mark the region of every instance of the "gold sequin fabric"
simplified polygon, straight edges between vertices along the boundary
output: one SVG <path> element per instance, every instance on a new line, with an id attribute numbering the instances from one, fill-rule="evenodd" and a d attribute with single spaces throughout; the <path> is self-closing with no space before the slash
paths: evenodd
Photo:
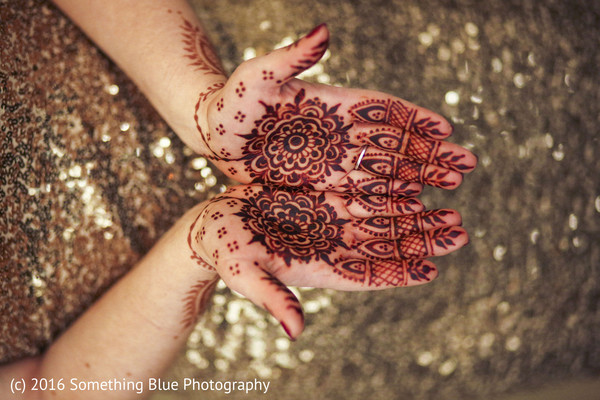
<path id="1" fill-rule="evenodd" d="M 42 1 L 0 1 L 0 326 L 0 363 L 39 352 L 118 278 L 136 262 L 185 210 L 223 187 L 206 161 L 185 148 L 128 79 L 64 16 L 52 5 Z"/>

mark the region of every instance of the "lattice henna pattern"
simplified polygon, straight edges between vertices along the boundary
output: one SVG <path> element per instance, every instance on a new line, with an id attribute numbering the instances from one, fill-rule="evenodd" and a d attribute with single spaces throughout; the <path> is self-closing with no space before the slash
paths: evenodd
<path id="1" fill-rule="evenodd" d="M 430 281 L 430 274 L 435 271 L 431 265 L 423 260 L 411 260 L 399 262 L 383 261 L 357 260 L 346 260 L 335 265 L 335 272 L 346 279 L 369 286 L 381 287 L 382 286 L 406 286 L 409 282 L 409 278 L 413 281 L 422 283 Z"/>

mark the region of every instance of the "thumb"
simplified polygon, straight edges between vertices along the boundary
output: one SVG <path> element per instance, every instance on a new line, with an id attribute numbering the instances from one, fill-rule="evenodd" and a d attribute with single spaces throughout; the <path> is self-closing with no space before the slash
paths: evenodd
<path id="1" fill-rule="evenodd" d="M 304 329 L 304 317 L 300 303 L 292 291 L 274 276 L 267 271 L 261 268 L 257 262 L 252 263 L 236 260 L 228 263 L 229 265 L 225 270 L 231 271 L 231 274 L 222 274 L 222 278 L 229 288 L 244 296 L 258 306 L 269 312 L 274 318 L 278 320 L 290 338 L 294 341 Z"/>
<path id="2" fill-rule="evenodd" d="M 297 41 L 286 47 L 275 50 L 261 58 L 260 67 L 262 71 L 263 80 L 268 81 L 272 80 L 279 85 L 282 85 L 318 62 L 327 50 L 329 41 L 329 33 L 326 24 L 321 24 L 315 28 L 309 33 Z"/>

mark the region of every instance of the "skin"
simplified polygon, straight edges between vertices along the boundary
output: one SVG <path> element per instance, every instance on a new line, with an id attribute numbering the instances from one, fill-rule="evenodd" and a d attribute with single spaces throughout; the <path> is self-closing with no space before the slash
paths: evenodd
<path id="1" fill-rule="evenodd" d="M 223 195 L 190 209 L 144 258 L 73 323 L 43 354 L 0 367 L 0 387 L 4 396 L 12 378 L 30 380 L 34 378 L 94 380 L 119 379 L 142 381 L 162 375 L 182 347 L 198 315 L 206 308 L 218 277 L 276 317 L 293 340 L 304 328 L 301 305 L 285 285 L 333 288 L 341 290 L 373 290 L 426 283 L 435 278 L 438 269 L 425 258 L 449 253 L 469 242 L 457 212 L 450 210 L 425 211 L 415 196 L 424 184 L 452 189 L 460 184 L 463 174 L 473 169 L 477 159 L 465 149 L 444 141 L 452 131 L 451 125 L 439 115 L 387 94 L 365 90 L 337 88 L 298 81 L 295 76 L 318 61 L 326 49 L 330 32 L 322 25 L 291 46 L 243 63 L 228 79 L 193 11 L 184 0 L 138 2 L 77 0 L 56 0 L 56 4 L 111 58 L 128 74 L 181 139 L 196 152 L 211 159 L 223 171 L 247 185 L 233 188 Z M 80 392 L 28 391 L 11 399 L 80 398 Z M 140 398 L 135 392 L 86 392 L 86 398 L 119 399 Z M 318 169 L 312 169 L 302 156 L 320 160 Z M 291 189 L 264 187 L 264 183 L 283 184 Z M 290 141 L 280 134 L 287 131 Z"/>

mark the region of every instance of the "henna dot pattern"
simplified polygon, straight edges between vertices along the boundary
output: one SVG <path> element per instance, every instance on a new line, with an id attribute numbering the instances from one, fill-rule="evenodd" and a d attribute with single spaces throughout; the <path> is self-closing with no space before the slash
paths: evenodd
<path id="1" fill-rule="evenodd" d="M 253 236 L 250 243 L 257 242 L 262 244 L 270 252 L 282 257 L 288 267 L 293 259 L 305 262 L 316 261 L 323 261 L 332 266 L 337 261 L 331 258 L 339 249 L 350 249 L 343 240 L 344 226 L 350 221 L 338 218 L 335 209 L 325 201 L 325 194 L 314 195 L 280 189 L 276 189 L 265 186 L 262 191 L 247 199 L 240 199 L 242 206 L 240 211 L 234 215 L 241 216 L 245 229 L 250 231 Z"/>
<path id="2" fill-rule="evenodd" d="M 347 150 L 357 147 L 350 143 L 348 131 L 351 125 L 344 124 L 343 117 L 336 114 L 339 105 L 329 107 L 317 98 L 305 99 L 305 92 L 303 88 L 296 95 L 293 103 L 268 105 L 261 101 L 266 113 L 255 123 L 255 127 L 250 134 L 239 135 L 247 140 L 243 148 L 245 167 L 253 182 L 266 182 L 288 186 L 305 186 L 312 188 L 319 183 L 323 183 L 334 172 L 345 172 L 341 165 L 343 159 L 347 157 Z"/>
<path id="3" fill-rule="evenodd" d="M 273 71 L 268 71 L 264 70 L 262 71 L 263 79 L 264 80 L 272 80 L 274 79 L 274 75 Z"/>
<path id="4" fill-rule="evenodd" d="M 241 98 L 246 90 L 245 86 L 244 86 L 243 82 L 240 82 L 235 90 L 236 94 Z"/>

